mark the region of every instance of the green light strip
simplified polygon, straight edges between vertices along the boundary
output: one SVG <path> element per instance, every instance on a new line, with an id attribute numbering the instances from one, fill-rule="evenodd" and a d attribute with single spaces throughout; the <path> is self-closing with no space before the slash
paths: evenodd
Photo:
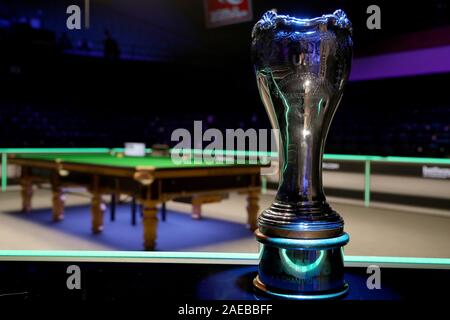
<path id="1" fill-rule="evenodd" d="M 332 160 L 355 161 L 391 162 L 412 163 L 435 164 L 439 164 L 450 165 L 450 159 L 440 158 L 405 157 L 400 157 L 388 156 L 388 157 L 364 155 L 356 155 L 334 154 L 324 154 L 324 160 Z M 209 154 L 218 153 L 223 155 L 234 156 L 263 156 L 277 158 L 278 156 L 278 152 L 262 152 L 254 151 L 232 150 L 213 150 L 191 149 L 175 149 L 175 148 L 170 150 L 173 152 L 178 152 L 182 151 L 199 155 L 206 154 L 211 155 Z"/>
<path id="2" fill-rule="evenodd" d="M 107 258 L 148 259 L 200 259 L 223 260 L 223 259 L 236 261 L 237 260 L 259 260 L 259 253 L 230 253 L 208 252 L 157 252 L 135 251 L 73 251 L 57 250 L 53 251 L 45 250 L 0 250 L 0 257 L 15 258 Z M 348 263 L 377 263 L 381 264 L 385 263 L 396 264 L 435 265 L 450 266 L 450 258 L 403 257 L 371 256 L 345 256 L 344 261 Z"/>
<path id="3" fill-rule="evenodd" d="M 111 149 L 107 148 L 3 148 L 5 149 L 0 149 L 0 152 L 9 153 L 106 153 L 110 152 Z"/>
<path id="4" fill-rule="evenodd" d="M 364 197 L 364 201 L 365 207 L 369 207 L 370 205 L 370 199 L 371 175 L 371 162 L 369 161 L 365 161 L 365 174 L 364 172 L 365 180 Z"/>
<path id="5" fill-rule="evenodd" d="M 374 161 L 382 159 L 383 157 L 374 156 L 354 155 L 334 154 L 324 154 L 323 159 L 326 160 L 336 160 L 355 161 L 365 161 L 369 160 L 370 161 Z"/>
<path id="6" fill-rule="evenodd" d="M 7 153 L 2 153 L 1 156 L 1 175 L 2 173 L 1 182 L 1 188 L 2 192 L 5 192 L 7 187 Z"/>
<path id="7" fill-rule="evenodd" d="M 389 156 L 385 157 L 377 156 L 353 155 L 334 154 L 324 154 L 324 160 L 337 160 L 360 161 L 384 162 L 405 163 L 410 163 L 433 164 L 439 164 L 450 165 L 450 159 L 444 158 L 407 157 L 399 157 Z"/>
<path id="8" fill-rule="evenodd" d="M 358 263 L 384 263 L 401 264 L 432 265 L 446 265 L 446 266 L 450 265 L 450 258 L 437 258 L 415 257 L 390 257 L 382 256 L 384 257 L 376 256 L 345 256 L 344 259 L 345 262 Z"/>
<path id="9" fill-rule="evenodd" d="M 127 251 L 65 251 L 57 250 L 53 251 L 43 250 L 0 250 L 0 257 L 30 257 L 53 258 L 135 258 L 139 259 L 144 258 L 156 258 L 179 259 L 216 259 L 239 260 L 256 260 L 260 257 L 258 253 L 230 253 L 208 252 L 166 252 Z"/>
<path id="10" fill-rule="evenodd" d="M 450 159 L 446 158 L 404 157 L 389 156 L 385 157 L 378 156 L 364 155 L 327 154 L 324 155 L 324 160 L 337 160 L 360 161 L 392 162 L 414 163 L 433 164 L 439 164 L 450 165 Z M 0 148 L 0 153 L 109 153 L 110 151 L 123 152 L 125 148 L 111 148 L 113 149 L 105 148 Z M 214 152 L 221 153 L 225 155 L 240 156 L 264 156 L 277 157 L 279 153 L 275 152 L 241 151 L 243 150 L 211 150 L 205 152 Z M 179 152 L 182 150 L 196 154 L 204 154 L 205 150 L 199 149 L 174 149 L 170 152 Z M 151 152 L 151 148 L 147 148 L 146 151 Z"/>
<path id="11" fill-rule="evenodd" d="M 436 158 L 429 158 L 423 157 L 425 158 L 417 157 L 399 157 L 389 156 L 387 157 L 383 157 L 381 161 L 392 162 L 416 163 L 431 164 L 439 164 L 450 165 L 450 159 Z"/>

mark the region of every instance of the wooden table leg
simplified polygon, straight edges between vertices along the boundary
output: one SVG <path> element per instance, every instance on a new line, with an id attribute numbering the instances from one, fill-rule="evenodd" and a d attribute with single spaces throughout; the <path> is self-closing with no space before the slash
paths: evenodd
<path id="1" fill-rule="evenodd" d="M 64 216 L 64 195 L 61 186 L 55 185 L 53 186 L 52 187 L 52 192 L 53 196 L 52 197 L 52 219 L 55 223 L 56 222 L 63 220 Z"/>
<path id="2" fill-rule="evenodd" d="M 252 231 L 257 229 L 257 218 L 259 211 L 259 204 L 258 204 L 260 196 L 260 192 L 258 191 L 251 191 L 248 193 L 247 202 L 247 210 L 248 216 L 247 227 L 252 230 Z"/>
<path id="3" fill-rule="evenodd" d="M 202 217 L 202 205 L 206 204 L 211 203 L 219 202 L 228 197 L 228 195 L 226 194 L 209 194 L 207 195 L 197 195 L 193 196 L 191 201 L 192 205 L 192 213 L 191 215 L 193 219 L 201 219 Z"/>
<path id="4" fill-rule="evenodd" d="M 110 221 L 115 221 L 116 211 L 116 206 L 117 202 L 116 197 L 116 193 L 112 193 L 111 195 L 110 206 Z M 120 199 L 120 196 L 119 197 Z"/>
<path id="5" fill-rule="evenodd" d="M 101 194 L 99 193 L 93 193 L 91 203 L 92 225 L 92 232 L 95 234 L 102 232 L 103 228 L 103 223 L 104 213 L 106 209 L 106 207 L 102 200 Z"/>
<path id="6" fill-rule="evenodd" d="M 22 211 L 25 212 L 30 212 L 32 208 L 32 204 L 33 188 L 32 181 L 29 179 L 22 179 L 21 181 L 21 185 L 22 207 Z"/>
<path id="7" fill-rule="evenodd" d="M 136 199 L 133 195 L 131 206 L 131 223 L 134 227 L 136 224 L 136 210 L 137 206 L 136 202 Z"/>
<path id="8" fill-rule="evenodd" d="M 201 219 L 201 211 L 202 203 L 197 203 L 194 201 L 193 200 L 192 207 L 192 212 L 191 216 L 192 218 L 197 220 Z"/>
<path id="9" fill-rule="evenodd" d="M 143 224 L 144 232 L 144 245 L 146 250 L 154 250 L 156 246 L 156 240 L 158 220 L 157 215 L 158 212 L 157 207 L 157 202 L 150 200 L 143 200 L 142 203 Z"/>
<path id="10" fill-rule="evenodd" d="M 167 212 L 166 207 L 166 202 L 163 202 L 161 206 L 161 213 L 162 221 L 166 221 Z"/>

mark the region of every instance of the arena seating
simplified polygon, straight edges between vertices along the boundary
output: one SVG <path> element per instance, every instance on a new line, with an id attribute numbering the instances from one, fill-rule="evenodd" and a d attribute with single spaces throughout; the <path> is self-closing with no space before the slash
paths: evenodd
<path id="1" fill-rule="evenodd" d="M 262 112 L 246 112 L 244 120 L 226 114 L 215 115 L 211 110 L 210 114 L 193 113 L 176 118 L 176 122 L 172 116 L 155 114 L 145 119 L 138 116 L 111 118 L 104 120 L 93 118 L 89 114 L 88 108 L 83 112 L 78 108 L 65 107 L 58 110 L 47 110 L 41 106 L 35 105 L 6 104 L 2 103 L 0 107 L 0 147 L 110 147 L 119 146 L 128 141 L 141 141 L 150 145 L 154 143 L 166 143 L 173 146 L 174 142 L 170 142 L 171 134 L 176 128 L 185 128 L 192 131 L 194 120 L 203 120 L 203 131 L 210 127 L 222 130 L 229 128 L 257 128 L 266 127 L 267 120 Z M 448 149 L 450 142 L 450 125 L 446 121 L 449 117 L 448 108 L 439 106 L 429 109 L 416 107 L 412 111 L 413 117 L 401 117 L 396 109 L 392 117 L 399 119 L 390 123 L 371 123 L 370 119 L 362 118 L 355 123 L 347 123 L 346 118 L 347 109 L 344 105 L 336 116 L 329 134 L 326 152 L 331 153 L 433 157 L 448 157 L 450 153 Z M 421 118 L 420 122 L 412 120 Z M 219 121 L 222 125 L 218 126 Z"/>

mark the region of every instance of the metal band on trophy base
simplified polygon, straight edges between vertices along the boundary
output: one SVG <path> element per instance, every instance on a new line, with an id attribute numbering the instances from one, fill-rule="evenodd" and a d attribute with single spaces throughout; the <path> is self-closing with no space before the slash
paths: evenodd
<path id="1" fill-rule="evenodd" d="M 325 292 L 321 293 L 308 293 L 302 294 L 297 292 L 281 292 L 273 291 L 266 286 L 260 281 L 259 276 L 255 276 L 257 277 L 253 280 L 253 284 L 257 290 L 269 297 L 280 299 L 301 300 L 317 300 L 334 299 L 339 298 L 345 296 L 348 292 L 349 288 L 348 284 L 345 283 L 343 288 L 339 291 L 326 293 Z"/>
<path id="2" fill-rule="evenodd" d="M 279 129 L 280 181 L 276 198 L 272 205 L 258 217 L 258 229 L 255 234 L 262 247 L 258 276 L 254 280 L 255 289 L 272 297 L 294 299 L 321 299 L 341 297 L 349 290 L 344 280 L 343 246 L 348 243 L 349 237 L 344 231 L 344 220 L 327 204 L 322 185 L 322 160 L 326 137 L 333 117 L 341 98 L 350 70 L 352 54 L 352 27 L 344 12 L 338 10 L 332 14 L 312 19 L 301 19 L 280 15 L 273 11 L 268 12 L 256 23 L 252 33 L 252 53 L 259 92 L 273 127 Z"/>

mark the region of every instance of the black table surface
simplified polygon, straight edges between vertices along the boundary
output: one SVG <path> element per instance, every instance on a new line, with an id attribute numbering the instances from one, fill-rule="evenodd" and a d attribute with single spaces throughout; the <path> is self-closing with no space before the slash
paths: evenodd
<path id="1" fill-rule="evenodd" d="M 166 263 L 114 262 L 22 261 L 0 261 L 0 298 L 5 297 L 22 300 L 96 300 L 113 301 L 125 299 L 141 299 L 152 300 L 173 299 L 190 301 L 195 300 L 245 300 L 266 299 L 253 291 L 252 281 L 257 273 L 257 265 L 204 263 Z M 369 276 L 366 267 L 345 267 L 345 278 L 350 287 L 349 293 L 342 299 L 351 300 L 392 300 L 434 298 L 433 293 L 437 294 L 450 287 L 450 270 L 445 269 L 381 267 L 381 289 L 368 289 L 366 283 Z M 66 269 L 71 265 L 77 265 L 81 272 L 81 290 L 68 290 L 66 282 L 69 276 Z"/>

